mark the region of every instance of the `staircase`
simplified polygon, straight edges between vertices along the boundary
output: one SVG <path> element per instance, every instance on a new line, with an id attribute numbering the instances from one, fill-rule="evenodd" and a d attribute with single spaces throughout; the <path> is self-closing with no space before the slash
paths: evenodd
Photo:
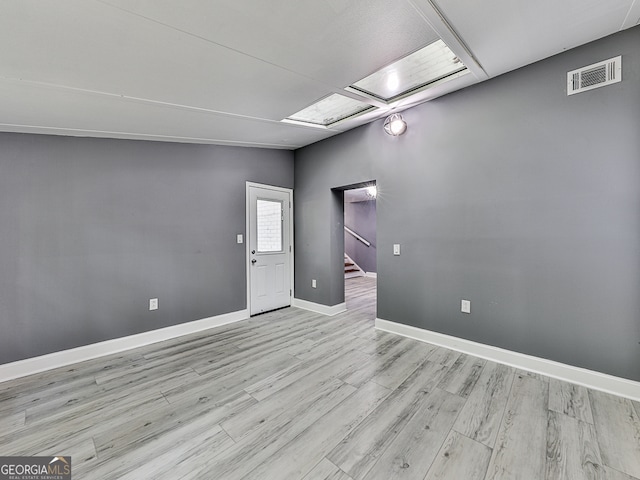
<path id="1" fill-rule="evenodd" d="M 350 278 L 354 277 L 365 276 L 365 272 L 345 253 L 344 256 L 344 268 L 345 278 Z"/>

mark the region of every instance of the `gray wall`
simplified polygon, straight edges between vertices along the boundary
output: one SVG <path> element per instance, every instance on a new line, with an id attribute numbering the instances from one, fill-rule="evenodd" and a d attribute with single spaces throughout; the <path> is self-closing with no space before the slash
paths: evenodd
<path id="1" fill-rule="evenodd" d="M 334 247 L 344 242 L 333 187 L 370 180 L 377 181 L 378 314 L 381 318 L 640 381 L 640 48 L 640 26 L 402 112 L 409 124 L 407 133 L 395 139 L 383 133 L 381 120 L 295 152 L 296 210 L 296 297 L 328 305 L 340 303 L 344 299 L 340 254 Z M 568 97 L 565 90 L 566 71 L 622 54 L 624 82 Z M 460 313 L 460 299 L 471 300 L 471 315 Z M 392 256 L 392 243 L 401 243 L 402 256 Z M 310 289 L 310 278 L 318 278 L 318 289 Z"/>
<path id="2" fill-rule="evenodd" d="M 350 234 L 345 231 L 344 242 L 345 253 L 351 257 L 358 266 L 366 272 L 377 272 L 376 261 L 376 200 L 368 200 L 370 201 L 352 202 L 344 202 L 344 225 L 364 238 L 372 245 L 367 246 Z"/>
<path id="3" fill-rule="evenodd" d="M 245 180 L 292 188 L 293 184 L 293 152 L 212 146 L 13 134 L 0 134 L 0 364 L 15 360 L 213 316 L 246 308 L 245 247 L 236 243 L 236 234 L 245 232 Z M 148 299 L 158 297 L 160 309 L 153 312 L 148 310 Z"/>

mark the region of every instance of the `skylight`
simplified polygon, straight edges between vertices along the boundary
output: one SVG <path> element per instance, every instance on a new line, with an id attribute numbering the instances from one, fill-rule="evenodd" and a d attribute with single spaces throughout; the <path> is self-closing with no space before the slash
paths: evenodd
<path id="1" fill-rule="evenodd" d="M 343 120 L 354 118 L 364 113 L 384 106 L 402 98 L 419 93 L 427 88 L 469 73 L 466 67 L 442 40 L 437 40 L 417 51 L 387 66 L 345 88 L 349 93 L 361 97 L 361 100 L 335 93 L 330 95 L 286 118 L 282 121 L 321 128 L 327 128 Z"/>
<path id="2" fill-rule="evenodd" d="M 375 108 L 374 106 L 339 94 L 333 94 L 290 116 L 286 120 L 293 121 L 322 126 L 326 127 L 345 119 Z"/>
<path id="3" fill-rule="evenodd" d="M 351 85 L 352 89 L 362 92 L 387 102 L 392 101 L 435 82 L 462 71 L 467 70 L 465 66 L 447 46 L 442 40 L 438 40 L 382 69 Z"/>

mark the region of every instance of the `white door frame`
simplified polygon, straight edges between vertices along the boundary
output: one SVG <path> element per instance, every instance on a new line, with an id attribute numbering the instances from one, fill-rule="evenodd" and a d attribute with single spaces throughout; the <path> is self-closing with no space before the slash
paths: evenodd
<path id="1" fill-rule="evenodd" d="M 290 269 L 291 287 L 290 304 L 293 304 L 293 300 L 295 296 L 294 285 L 294 255 L 295 251 L 293 229 L 294 208 L 293 201 L 293 189 L 286 188 L 246 181 L 246 187 L 245 234 L 245 251 L 246 279 L 247 311 L 251 313 L 251 286 L 250 257 L 251 259 L 249 234 L 250 230 L 250 187 L 257 187 L 287 193 L 289 197 L 290 207 L 289 236 L 291 249 L 290 256 Z"/>

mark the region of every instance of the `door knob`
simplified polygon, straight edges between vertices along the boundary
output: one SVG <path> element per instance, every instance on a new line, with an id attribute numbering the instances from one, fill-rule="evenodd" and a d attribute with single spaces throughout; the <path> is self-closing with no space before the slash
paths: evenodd
<path id="1" fill-rule="evenodd" d="M 254 264 L 258 261 L 256 259 L 252 259 L 251 262 L 253 264 Z"/>

